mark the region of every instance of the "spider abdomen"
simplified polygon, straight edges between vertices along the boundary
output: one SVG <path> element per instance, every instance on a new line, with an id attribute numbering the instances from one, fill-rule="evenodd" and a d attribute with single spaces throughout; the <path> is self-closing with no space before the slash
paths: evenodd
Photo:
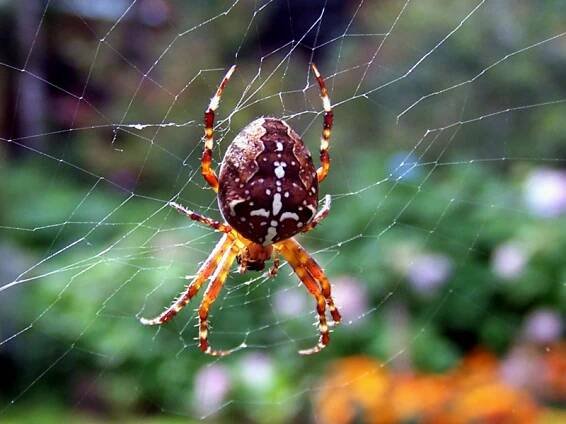
<path id="1" fill-rule="evenodd" d="M 239 133 L 227 150 L 220 170 L 219 181 L 218 203 L 223 216 L 228 223 L 247 239 L 265 246 L 291 237 L 300 231 L 315 215 L 318 204 L 318 184 L 316 172 L 310 153 L 296 132 L 283 120 L 272 118 L 259 118 L 252 122 Z"/>

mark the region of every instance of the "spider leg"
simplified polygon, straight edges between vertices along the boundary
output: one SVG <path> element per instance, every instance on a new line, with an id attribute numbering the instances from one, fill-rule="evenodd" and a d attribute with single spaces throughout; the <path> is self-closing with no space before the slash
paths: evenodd
<path id="1" fill-rule="evenodd" d="M 238 268 L 238 272 L 241 274 L 243 274 L 247 272 L 248 262 L 247 257 L 244 255 L 243 255 L 239 258 L 238 259 L 238 264 L 239 264 Z"/>
<path id="2" fill-rule="evenodd" d="M 233 230 L 230 225 L 217 221 L 202 215 L 190 210 L 179 204 L 174 202 L 169 202 L 169 206 L 173 207 L 180 213 L 185 215 L 192 220 L 197 221 L 212 228 L 217 231 L 225 233 L 229 233 Z"/>
<path id="3" fill-rule="evenodd" d="M 318 182 L 323 181 L 327 176 L 330 166 L 330 160 L 328 151 L 329 147 L 329 141 L 331 136 L 331 132 L 333 124 L 333 113 L 329 96 L 324 80 L 314 63 L 310 63 L 320 89 L 320 95 L 322 100 L 324 111 L 323 129 L 321 137 L 320 154 L 321 165 L 317 171 Z"/>
<path id="4" fill-rule="evenodd" d="M 199 269 L 196 276 L 192 282 L 187 286 L 185 291 L 179 295 L 170 307 L 164 312 L 158 316 L 152 319 L 140 318 L 140 322 L 145 325 L 159 325 L 164 324 L 171 320 L 178 312 L 186 306 L 189 302 L 198 292 L 203 283 L 209 278 L 216 269 L 221 259 L 234 241 L 232 236 L 228 234 L 223 236 L 207 259 Z"/>
<path id="5" fill-rule="evenodd" d="M 273 262 L 268 272 L 268 276 L 272 278 L 276 278 L 280 264 L 278 253 L 275 249 L 273 252 Z"/>
<path id="6" fill-rule="evenodd" d="M 335 324 L 339 324 L 341 320 L 341 315 L 335 304 L 331 294 L 331 286 L 329 281 L 321 267 L 295 239 L 292 238 L 285 241 L 288 247 L 295 252 L 295 257 L 299 258 L 300 263 L 316 281 L 318 281 L 321 287 L 322 293 L 326 300 L 331 315 Z"/>
<path id="7" fill-rule="evenodd" d="M 216 270 L 208 287 L 204 295 L 198 310 L 199 318 L 199 347 L 202 352 L 214 356 L 225 356 L 231 353 L 231 351 L 219 350 L 212 349 L 208 342 L 208 334 L 209 330 L 208 319 L 209 309 L 217 298 L 222 288 L 230 270 L 232 264 L 241 248 L 235 241 L 224 254 L 221 264 Z"/>
<path id="8" fill-rule="evenodd" d="M 333 300 L 330 293 L 330 285 L 328 280 L 322 270 L 301 246 L 298 242 L 291 238 L 279 243 L 278 247 L 284 257 L 289 263 L 303 284 L 315 299 L 317 312 L 319 317 L 319 326 L 320 336 L 318 344 L 312 348 L 299 351 L 300 354 L 307 355 L 319 352 L 329 343 L 329 326 L 326 319 L 326 304 L 328 303 L 330 311 L 335 322 L 340 322 L 340 315 L 334 304 Z M 316 283 L 320 282 L 320 286 Z"/>
<path id="9" fill-rule="evenodd" d="M 211 167 L 214 132 L 213 128 L 214 126 L 215 112 L 218 108 L 221 96 L 224 89 L 230 78 L 235 70 L 236 66 L 234 64 L 228 71 L 219 85 L 215 94 L 210 101 L 209 105 L 204 114 L 204 122 L 205 128 L 204 132 L 205 136 L 205 145 L 201 161 L 201 172 L 204 178 L 213 189 L 217 192 L 218 190 L 218 179 L 216 173 Z"/>
<path id="10" fill-rule="evenodd" d="M 331 196 L 327 194 L 325 197 L 323 206 L 309 223 L 302 228 L 301 232 L 307 232 L 311 230 L 316 227 L 319 223 L 327 217 L 330 211 L 331 203 Z"/>

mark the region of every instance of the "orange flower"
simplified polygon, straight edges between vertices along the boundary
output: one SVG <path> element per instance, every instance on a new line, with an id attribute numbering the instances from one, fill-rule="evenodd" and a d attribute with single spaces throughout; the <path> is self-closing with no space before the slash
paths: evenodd
<path id="1" fill-rule="evenodd" d="M 318 422 L 322 423 L 343 424 L 351 423 L 361 416 L 366 417 L 365 422 L 371 422 L 368 417 L 382 416 L 386 403 L 386 395 L 389 385 L 389 375 L 381 364 L 371 358 L 359 356 L 347 358 L 336 362 L 332 365 L 325 380 L 322 384 L 321 390 L 316 395 L 314 412 Z"/>
<path id="2" fill-rule="evenodd" d="M 449 376 L 434 375 L 412 376 L 407 375 L 405 376 L 396 376 L 393 382 L 391 392 L 389 397 L 394 411 L 395 418 L 394 422 L 402 422 L 427 421 L 427 418 L 432 419 L 439 414 L 449 398 L 452 381 Z"/>
<path id="3" fill-rule="evenodd" d="M 509 423 L 518 424 L 535 422 L 539 412 L 538 406 L 527 392 L 515 389 L 500 381 L 497 358 L 489 352 L 478 350 L 467 356 L 459 367 L 445 375 L 391 375 L 379 362 L 367 357 L 350 357 L 334 363 L 316 396 L 314 413 L 319 423 L 347 424 L 358 422 L 382 424 L 413 422 L 449 424 L 486 423 Z M 564 362 L 558 362 L 559 366 L 564 366 Z"/>
<path id="4" fill-rule="evenodd" d="M 480 383 L 480 382 L 493 381 L 498 378 L 498 360 L 492 353 L 482 349 L 476 349 L 464 358 L 461 363 L 452 373 L 458 381 L 460 385 L 468 384 L 472 385 Z"/>
<path id="5" fill-rule="evenodd" d="M 482 423 L 501 423 L 526 424 L 535 422 L 538 415 L 538 407 L 526 392 L 516 390 L 498 381 L 479 383 L 472 387 L 467 386 L 461 390 L 456 395 L 448 404 L 445 413 L 439 415 L 434 422 L 456 424 L 463 424 L 475 422 Z"/>
<path id="6" fill-rule="evenodd" d="M 551 400 L 557 402 L 562 402 L 566 401 L 566 342 L 560 342 L 548 348 L 548 349 L 542 357 L 544 365 L 543 380 L 544 394 Z"/>

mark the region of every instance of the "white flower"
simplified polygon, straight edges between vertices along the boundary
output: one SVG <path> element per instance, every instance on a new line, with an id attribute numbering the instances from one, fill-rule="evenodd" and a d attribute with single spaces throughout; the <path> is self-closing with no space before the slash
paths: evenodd
<path id="1" fill-rule="evenodd" d="M 566 212 L 566 171 L 556 170 L 548 168 L 543 168 L 534 171 L 530 174 L 525 183 L 524 190 L 524 199 L 529 210 L 536 215 L 545 218 L 556 217 Z"/>
<path id="2" fill-rule="evenodd" d="M 517 242 L 507 242 L 497 247 L 492 256 L 491 261 L 491 267 L 493 272 L 501 278 L 510 280 L 519 277 L 523 271 L 528 260 L 528 254 L 525 248 Z"/>

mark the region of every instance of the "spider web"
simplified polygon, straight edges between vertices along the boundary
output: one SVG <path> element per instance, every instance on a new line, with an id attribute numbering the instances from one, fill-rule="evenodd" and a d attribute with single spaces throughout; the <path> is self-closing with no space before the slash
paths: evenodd
<path id="1" fill-rule="evenodd" d="M 566 94 L 551 78 L 564 63 L 565 30 L 557 1 L 552 18 L 529 16 L 530 2 L 492 1 L 462 1 L 450 6 L 441 1 L 343 2 L 324 1 L 180 2 L 129 0 L 97 3 L 52 0 L 0 6 L 16 23 L 12 36 L 18 44 L 18 57 L 3 54 L 0 67 L 6 114 L 0 136 L 0 164 L 4 180 L 0 248 L 4 255 L 0 283 L 0 354 L 33 365 L 18 372 L 18 385 L 4 390 L 0 414 L 8 415 L 41 397 L 54 381 L 72 385 L 72 407 L 79 411 L 103 393 L 119 393 L 122 407 L 141 393 L 153 395 L 152 413 L 208 418 L 241 410 L 297 410 L 317 392 L 321 373 L 329 359 L 351 354 L 379 352 L 386 363 L 394 366 L 409 361 L 411 351 L 449 304 L 455 301 L 473 315 L 491 313 L 474 299 L 475 289 L 457 279 L 467 270 L 472 256 L 485 253 L 478 242 L 497 229 L 500 222 L 529 214 L 528 204 L 478 188 L 485 168 L 502 175 L 522 169 L 561 167 L 565 158 L 556 119 L 539 140 L 515 138 L 514 126 L 525 128 L 547 115 L 564 115 Z M 178 294 L 220 237 L 179 216 L 166 204 L 173 199 L 209 217 L 220 218 L 215 196 L 200 177 L 202 113 L 225 70 L 234 62 L 239 68 L 225 91 L 217 116 L 214 161 L 218 165 L 229 142 L 245 124 L 260 115 L 273 115 L 286 120 L 301 134 L 312 152 L 317 150 L 322 123 L 320 98 L 308 64 L 313 60 L 326 77 L 336 117 L 331 149 L 332 169 L 321 190 L 332 195 L 333 207 L 327 222 L 299 238 L 337 284 L 344 303 L 353 292 L 358 296 L 344 323 L 332 335 L 332 356 L 295 357 L 295 351 L 317 342 L 313 301 L 284 263 L 275 281 L 260 273 L 231 274 L 211 313 L 211 344 L 220 348 L 236 348 L 234 356 L 218 359 L 203 357 L 195 346 L 196 302 L 164 329 L 141 327 L 137 318 L 157 315 Z M 451 250 L 450 262 L 435 265 L 451 275 L 447 289 L 435 298 L 414 331 L 408 330 L 397 313 L 408 288 L 403 271 L 418 261 L 412 250 Z M 295 369 L 312 368 L 288 390 L 253 402 L 254 393 L 234 391 L 236 368 L 253 387 L 273 387 L 273 362 L 288 379 Z M 388 322 L 399 333 L 385 347 L 369 346 L 351 336 Z M 473 211 L 478 226 L 460 230 L 445 223 L 462 209 Z M 437 189 L 448 172 L 456 172 L 457 182 Z M 420 219 L 408 219 L 427 204 L 435 205 Z M 521 324 L 504 318 L 501 324 L 514 332 Z M 215 381 L 202 378 L 203 370 L 219 373 Z M 394 270 L 387 283 L 382 275 L 384 266 Z M 89 371 L 77 376 L 72 370 L 80 366 Z M 65 72 L 76 77 L 70 82 L 61 77 Z M 29 351 L 25 346 L 42 346 L 41 351 Z"/>

